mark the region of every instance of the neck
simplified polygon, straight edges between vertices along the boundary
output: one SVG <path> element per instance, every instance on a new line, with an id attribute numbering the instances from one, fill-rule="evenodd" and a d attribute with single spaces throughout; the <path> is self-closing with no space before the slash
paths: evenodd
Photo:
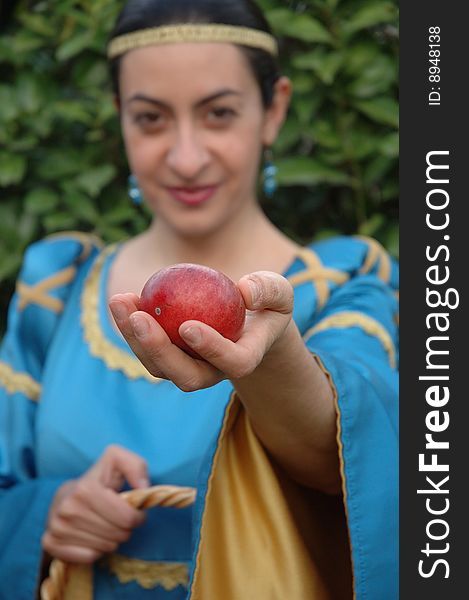
<path id="1" fill-rule="evenodd" d="M 297 247 L 293 242 L 272 225 L 256 203 L 248 210 L 238 214 L 222 227 L 216 229 L 213 233 L 199 237 L 183 237 L 178 235 L 161 220 L 156 219 L 145 235 L 149 256 L 158 256 L 158 261 L 165 265 L 183 262 L 189 262 L 203 264 L 219 270 L 236 279 L 249 272 L 262 269 L 282 271 L 288 264 Z"/>

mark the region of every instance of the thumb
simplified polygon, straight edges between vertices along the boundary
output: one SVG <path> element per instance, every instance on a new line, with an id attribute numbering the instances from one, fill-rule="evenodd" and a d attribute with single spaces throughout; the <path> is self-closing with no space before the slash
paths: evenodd
<path id="1" fill-rule="evenodd" d="M 112 445 L 107 447 L 103 454 L 94 466 L 89 470 L 89 476 L 100 481 L 104 486 L 119 490 L 126 480 L 132 488 L 144 488 L 149 487 L 150 483 L 149 481 L 147 464 L 145 460 L 135 453 L 117 445 Z"/>
<path id="2" fill-rule="evenodd" d="M 264 310 L 266 309 L 285 314 L 290 314 L 293 310 L 293 300 L 294 296 L 292 287 L 288 280 L 278 273 L 267 271 L 258 271 L 247 275 L 241 278 L 237 284 L 243 296 L 247 309 L 252 310 Z"/>

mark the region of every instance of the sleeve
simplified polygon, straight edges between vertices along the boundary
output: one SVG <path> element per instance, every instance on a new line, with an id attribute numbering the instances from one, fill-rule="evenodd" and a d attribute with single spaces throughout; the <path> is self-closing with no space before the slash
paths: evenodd
<path id="1" fill-rule="evenodd" d="M 54 332 L 79 264 L 86 260 L 95 246 L 93 241 L 83 236 L 62 235 L 48 238 L 31 246 L 26 253 L 14 295 L 9 308 L 7 330 L 0 349 L 0 598 L 14 598 L 18 600 L 30 600 L 34 597 L 39 579 L 42 554 L 41 539 L 51 501 L 62 479 L 36 479 L 35 450 L 35 418 L 40 405 L 42 369 L 47 355 L 47 349 Z"/>
<path id="2" fill-rule="evenodd" d="M 328 297 L 321 309 L 317 311 L 305 336 L 306 345 L 318 359 L 333 385 L 336 397 L 338 436 L 343 486 L 354 571 L 356 598 L 375 597 L 395 598 L 398 594 L 398 360 L 397 294 L 398 266 L 373 239 L 352 239 L 347 242 L 349 258 L 354 258 L 355 265 L 347 270 L 340 266 L 341 271 L 347 273 L 347 280 L 340 285 L 332 286 Z M 315 249 L 324 264 L 333 264 L 333 245 Z M 344 251 L 343 240 L 339 243 L 342 256 Z M 387 590 L 385 596 L 380 595 L 383 589 Z"/>

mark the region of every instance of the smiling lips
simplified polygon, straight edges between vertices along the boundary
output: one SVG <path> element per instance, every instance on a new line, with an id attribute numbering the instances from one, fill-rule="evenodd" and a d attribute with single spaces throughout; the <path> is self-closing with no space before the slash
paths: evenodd
<path id="1" fill-rule="evenodd" d="M 197 187 L 174 187 L 168 188 L 169 193 L 180 203 L 190 206 L 197 206 L 207 201 L 215 192 L 218 186 L 214 185 L 209 186 Z"/>

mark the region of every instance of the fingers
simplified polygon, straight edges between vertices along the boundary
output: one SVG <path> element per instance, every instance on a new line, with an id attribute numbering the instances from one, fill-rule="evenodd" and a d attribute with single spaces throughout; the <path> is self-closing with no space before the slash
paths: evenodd
<path id="1" fill-rule="evenodd" d="M 87 477 L 93 479 L 98 480 L 103 486 L 117 490 L 121 489 L 124 480 L 128 482 L 132 488 L 144 488 L 149 486 L 148 470 L 146 462 L 137 454 L 117 445 L 112 445 L 107 447 L 105 451 L 97 462 L 87 473 Z"/>
<path id="2" fill-rule="evenodd" d="M 248 310 L 246 322 L 242 336 L 236 343 L 226 339 L 213 329 L 195 321 L 187 321 L 181 325 L 179 332 L 188 345 L 230 379 L 239 379 L 252 373 L 262 361 L 278 338 L 282 335 L 291 320 L 291 315 L 293 308 L 293 288 L 283 276 L 267 271 L 259 271 L 243 277 L 238 284 Z"/>
<path id="3" fill-rule="evenodd" d="M 63 560 L 78 562 L 92 562 L 105 553 L 114 551 L 118 545 L 129 538 L 133 529 L 141 525 L 145 519 L 145 513 L 129 505 L 116 491 L 124 480 L 128 481 L 132 487 L 147 487 L 149 483 L 146 462 L 136 454 L 118 446 L 110 446 L 93 466 L 80 479 L 64 483 L 56 494 L 49 513 L 47 528 L 42 539 L 44 549 L 52 555 Z"/>
<path id="4" fill-rule="evenodd" d="M 115 551 L 118 546 L 129 538 L 134 528 L 139 526 L 145 521 L 145 513 L 131 506 L 116 493 L 112 490 L 101 487 L 99 483 L 92 480 L 79 480 L 73 492 L 51 511 L 47 527 L 42 539 L 42 544 L 45 550 L 54 557 L 75 562 L 92 562 L 103 554 Z"/>
<path id="5" fill-rule="evenodd" d="M 131 348 L 142 363 L 152 375 L 170 380 L 183 391 L 192 391 L 212 386 L 222 380 L 224 376 L 220 371 L 208 363 L 193 358 L 172 343 L 163 329 L 151 316 L 144 312 L 136 310 L 137 305 L 132 295 L 119 294 L 112 297 L 110 301 L 110 309 L 120 330 Z"/>
<path id="6" fill-rule="evenodd" d="M 286 278 L 276 273 L 268 271 L 258 271 L 247 275 L 241 278 L 237 284 L 243 296 L 246 306 L 250 310 L 270 310 L 285 314 L 291 314 L 293 309 L 293 300 L 294 296 L 293 289 L 291 285 Z"/>
<path id="7" fill-rule="evenodd" d="M 62 544 L 57 544 L 55 540 L 46 533 L 42 538 L 42 548 L 53 557 L 66 562 L 81 564 L 92 564 L 101 557 L 103 553 L 88 547 Z"/>
<path id="8" fill-rule="evenodd" d="M 179 333 L 184 340 L 204 361 L 196 360 L 186 354 L 172 343 L 160 325 L 148 314 L 138 310 L 138 297 L 133 294 L 119 294 L 110 299 L 110 307 L 119 328 L 136 355 L 151 374 L 171 380 L 182 390 L 191 391 L 211 386 L 225 378 L 238 379 L 250 374 L 258 366 L 277 339 L 282 335 L 291 319 L 293 307 L 293 289 L 289 282 L 279 274 L 267 271 L 258 271 L 243 277 L 238 284 L 248 310 L 248 318 L 241 338 L 236 344 L 226 339 L 208 325 L 195 321 L 188 321 L 180 326 Z"/>

